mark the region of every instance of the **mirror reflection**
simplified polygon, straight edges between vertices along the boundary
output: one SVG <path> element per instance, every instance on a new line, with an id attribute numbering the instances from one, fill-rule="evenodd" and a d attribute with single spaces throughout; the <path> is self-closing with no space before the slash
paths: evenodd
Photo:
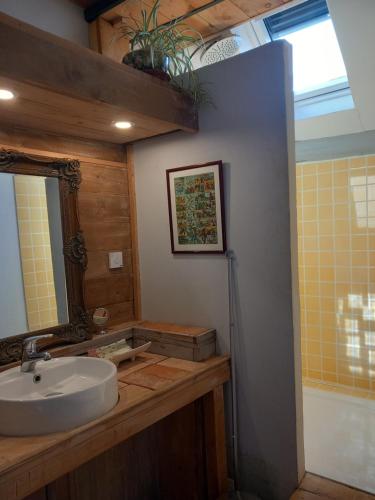
<path id="1" fill-rule="evenodd" d="M 0 232 L 2 240 L 0 246 L 0 316 L 0 338 L 48 328 L 69 322 L 68 314 L 60 205 L 59 182 L 57 178 L 5 173 L 0 173 Z"/>

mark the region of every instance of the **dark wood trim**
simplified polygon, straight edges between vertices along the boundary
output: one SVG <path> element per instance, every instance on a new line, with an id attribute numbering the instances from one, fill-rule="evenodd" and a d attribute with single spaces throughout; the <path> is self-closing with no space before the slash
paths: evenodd
<path id="1" fill-rule="evenodd" d="M 92 5 L 88 7 L 84 10 L 84 14 L 85 20 L 89 23 L 95 21 L 98 17 L 116 6 L 126 2 L 126 0 L 98 0 Z"/>
<path id="2" fill-rule="evenodd" d="M 171 248 L 172 253 L 177 254 L 224 254 L 226 251 L 226 228 L 225 209 L 224 188 L 223 165 L 222 160 L 210 162 L 197 165 L 192 165 L 165 170 L 166 171 L 168 202 L 169 220 L 170 226 Z M 222 228 L 223 249 L 215 251 L 210 250 L 206 251 L 194 251 L 176 250 L 174 244 L 173 224 L 172 213 L 170 179 L 170 173 L 174 172 L 188 170 L 208 166 L 212 166 L 217 164 L 219 168 L 219 181 L 220 185 L 219 188 Z"/>
<path id="3" fill-rule="evenodd" d="M 87 265 L 87 258 L 83 234 L 80 229 L 77 202 L 77 194 L 81 180 L 80 163 L 75 159 L 66 159 L 33 155 L 13 150 L 0 149 L 0 172 L 49 177 L 54 177 L 58 179 L 59 185 L 64 248 L 66 283 L 70 323 L 10 337 L 0 340 L 0 365 L 20 360 L 22 352 L 22 345 L 25 338 L 34 335 L 53 334 L 60 339 L 74 343 L 81 342 L 90 338 L 89 319 L 84 307 L 83 288 L 84 271 Z"/>

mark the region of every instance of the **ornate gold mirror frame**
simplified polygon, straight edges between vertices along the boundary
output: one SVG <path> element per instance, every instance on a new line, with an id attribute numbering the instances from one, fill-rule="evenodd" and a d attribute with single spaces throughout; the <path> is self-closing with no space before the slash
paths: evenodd
<path id="1" fill-rule="evenodd" d="M 78 189 L 81 181 L 80 165 L 79 160 L 54 158 L 28 154 L 11 150 L 0 149 L 0 172 L 58 178 L 59 186 L 62 225 L 67 296 L 69 319 L 70 323 L 0 339 L 0 366 L 21 359 L 23 339 L 35 335 L 52 334 L 68 342 L 77 343 L 91 338 L 89 327 L 89 317 L 84 308 L 83 285 L 84 273 L 87 266 L 87 257 L 83 234 L 80 229 L 77 202 Z"/>

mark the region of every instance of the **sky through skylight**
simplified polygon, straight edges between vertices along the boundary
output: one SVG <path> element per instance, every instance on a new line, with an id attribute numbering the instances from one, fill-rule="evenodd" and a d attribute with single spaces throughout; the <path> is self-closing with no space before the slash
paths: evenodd
<path id="1" fill-rule="evenodd" d="M 293 47 L 293 57 L 294 89 L 295 93 L 302 93 L 314 90 L 331 85 L 347 81 L 346 67 L 344 63 L 331 19 L 317 23 L 280 37 L 291 43 Z"/>

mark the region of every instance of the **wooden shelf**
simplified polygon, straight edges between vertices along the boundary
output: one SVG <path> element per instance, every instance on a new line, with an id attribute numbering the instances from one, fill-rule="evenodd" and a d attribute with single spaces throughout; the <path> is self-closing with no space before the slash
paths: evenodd
<path id="1" fill-rule="evenodd" d="M 166 83 L 132 68 L 112 61 L 101 55 L 0 13 L 0 88 L 7 88 L 16 93 L 16 99 L 9 101 L 0 101 L 0 124 L 25 127 L 53 133 L 122 144 L 178 130 L 197 131 L 197 117 L 189 100 L 174 90 Z M 127 120 L 135 123 L 133 128 L 121 131 L 112 126 L 116 120 Z"/>

